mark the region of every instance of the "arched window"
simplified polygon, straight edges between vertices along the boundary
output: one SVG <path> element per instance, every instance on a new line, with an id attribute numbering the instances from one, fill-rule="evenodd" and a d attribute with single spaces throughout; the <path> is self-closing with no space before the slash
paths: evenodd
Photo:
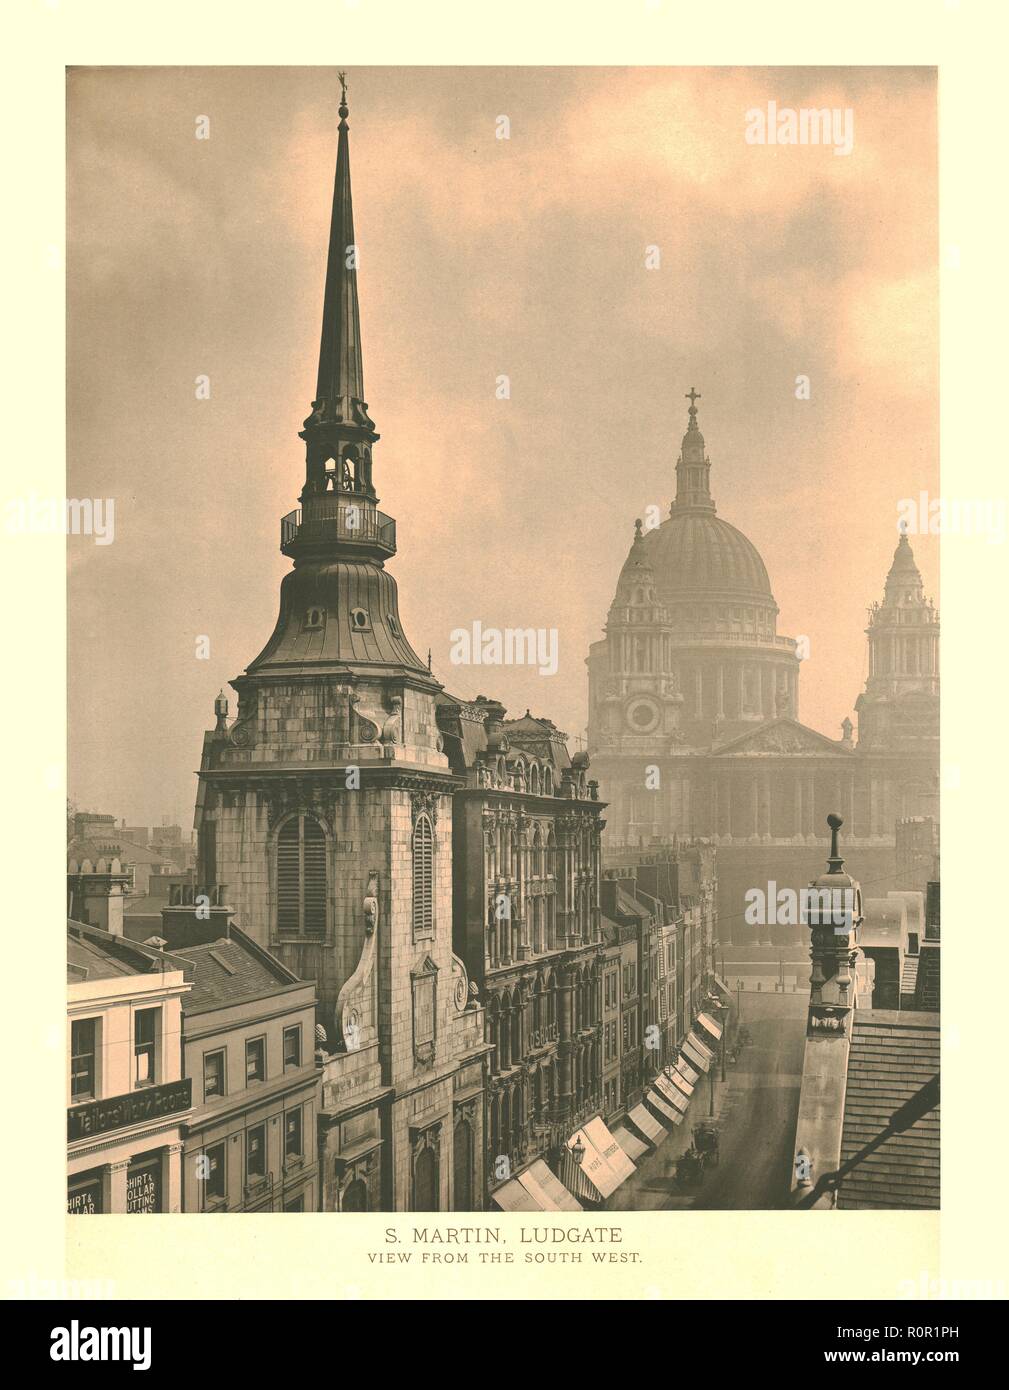
<path id="1" fill-rule="evenodd" d="M 416 1158 L 414 1168 L 414 1192 L 413 1211 L 436 1211 L 440 1210 L 439 1195 L 439 1168 L 437 1152 L 430 1142 L 422 1147 Z"/>
<path id="2" fill-rule="evenodd" d="M 368 1208 L 368 1191 L 366 1183 L 361 1179 L 356 1179 L 349 1184 L 343 1194 L 341 1210 L 345 1212 L 366 1212 Z"/>
<path id="3" fill-rule="evenodd" d="M 473 1128 L 467 1120 L 461 1120 L 455 1125 L 453 1147 L 453 1180 L 454 1194 L 453 1209 L 457 1211 L 473 1211 Z"/>
<path id="4" fill-rule="evenodd" d="M 421 813 L 414 824 L 412 849 L 413 863 L 413 930 L 415 938 L 433 936 L 433 829 L 431 821 L 426 813 Z"/>
<path id="5" fill-rule="evenodd" d="M 310 815 L 298 814 L 284 822 L 277 837 L 277 931 L 280 936 L 324 937 L 326 933 L 327 878 L 327 852 L 325 832 L 319 821 Z"/>

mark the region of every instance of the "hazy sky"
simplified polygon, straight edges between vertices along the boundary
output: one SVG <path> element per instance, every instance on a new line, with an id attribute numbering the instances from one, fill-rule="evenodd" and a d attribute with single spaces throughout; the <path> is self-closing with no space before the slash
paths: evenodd
<path id="1" fill-rule="evenodd" d="M 902 497 L 937 493 L 936 88 L 932 69 L 354 69 L 350 70 L 351 150 L 367 402 L 380 434 L 374 473 L 383 509 L 397 518 L 400 551 L 393 561 L 407 635 L 453 693 L 497 695 L 515 716 L 530 706 L 574 735 L 585 733 L 587 646 L 599 637 L 637 517 L 652 503 L 667 512 L 690 386 L 696 385 L 718 513 L 747 533 L 764 558 L 780 610 L 778 632 L 811 638 L 800 680 L 800 718 L 836 738 L 865 680 L 865 608 L 882 594 Z M 295 506 L 304 474 L 300 428 L 314 393 L 336 141 L 336 69 L 79 69 L 69 74 L 69 496 L 116 499 L 115 543 L 70 537 L 70 794 L 79 806 L 150 825 L 166 813 L 190 825 L 203 730 L 213 725 L 213 697 L 260 652 L 273 628 L 286 561 L 278 549 L 280 516 Z M 450 632 L 477 619 L 486 626 L 558 628 L 560 671 L 450 667 Z M 745 112 L 773 101 L 780 107 L 851 108 L 854 149 L 747 144 Z M 929 592 L 938 597 L 938 539 L 911 538 Z M 810 376 L 811 399 L 795 399 L 797 375 Z M 211 399 L 196 399 L 196 377 L 210 377 Z M 510 140 L 494 138 L 499 116 L 510 118 Z M 511 399 L 495 397 L 500 374 L 510 377 Z M 209 117 L 209 140 L 194 138 L 199 116 Z M 659 247 L 659 269 L 646 269 L 647 247 Z M 197 659 L 197 638 L 206 635 L 211 658 Z"/>

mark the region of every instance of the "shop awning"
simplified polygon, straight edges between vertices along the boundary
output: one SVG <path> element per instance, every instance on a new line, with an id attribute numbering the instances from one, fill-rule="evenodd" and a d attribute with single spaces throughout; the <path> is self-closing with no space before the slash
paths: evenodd
<path id="1" fill-rule="evenodd" d="M 694 1069 L 684 1057 L 680 1056 L 674 1065 L 674 1069 L 692 1086 L 696 1085 L 700 1078 L 700 1073 Z"/>
<path id="2" fill-rule="evenodd" d="M 588 1178 L 569 1149 L 565 1148 L 560 1156 L 560 1178 L 565 1188 L 583 1202 L 598 1204 L 600 1197 L 600 1192 Z"/>
<path id="3" fill-rule="evenodd" d="M 653 1080 L 653 1085 L 660 1094 L 664 1096 L 668 1103 L 678 1110 L 681 1114 L 686 1112 L 689 1104 L 688 1098 L 670 1081 L 661 1073 Z"/>
<path id="4" fill-rule="evenodd" d="M 721 1025 L 717 1022 L 707 1013 L 702 1012 L 697 1015 L 696 1023 L 701 1025 L 711 1036 L 716 1041 L 720 1040 L 723 1031 Z"/>
<path id="5" fill-rule="evenodd" d="M 699 1052 L 708 1059 L 709 1063 L 714 1062 L 716 1055 L 712 1044 L 706 1041 L 702 1035 L 697 1029 L 696 1023 L 690 1032 L 688 1039 Z"/>
<path id="6" fill-rule="evenodd" d="M 707 1072 L 711 1062 L 710 1054 L 706 1057 L 696 1044 L 692 1035 L 684 1040 L 681 1049 L 683 1055 L 695 1066 L 703 1072 Z"/>
<path id="7" fill-rule="evenodd" d="M 606 1125 L 601 1116 L 595 1116 L 584 1126 L 583 1131 L 603 1158 L 617 1174 L 621 1182 L 625 1181 L 633 1175 L 636 1170 L 634 1163 L 628 1157 Z"/>
<path id="8" fill-rule="evenodd" d="M 640 1139 L 623 1125 L 617 1125 L 613 1131 L 614 1135 L 621 1147 L 632 1161 L 637 1162 L 649 1152 L 649 1146 L 645 1141 Z"/>
<path id="9" fill-rule="evenodd" d="M 505 1211 L 531 1211 L 535 1212 L 544 1210 L 537 1199 L 516 1179 L 512 1179 L 496 1190 L 492 1195 L 492 1201 L 501 1209 Z"/>
<path id="10" fill-rule="evenodd" d="M 683 1116 L 680 1112 L 672 1107 L 654 1088 L 647 1093 L 646 1100 L 658 1113 L 661 1118 L 670 1125 L 677 1125 L 682 1122 Z"/>
<path id="11" fill-rule="evenodd" d="M 537 1159 L 526 1169 L 518 1175 L 517 1180 L 538 1203 L 541 1210 L 548 1211 L 583 1211 L 582 1207 L 542 1159 Z"/>
<path id="12" fill-rule="evenodd" d="M 690 1081 L 679 1071 L 672 1067 L 665 1067 L 663 1075 L 688 1099 L 693 1095 L 694 1089 L 694 1084 Z"/>
<path id="13" fill-rule="evenodd" d="M 716 973 L 712 973 L 711 978 L 716 987 L 723 995 L 727 1000 L 731 1000 L 733 996 L 729 987 L 722 977 Z"/>
<path id="14" fill-rule="evenodd" d="M 569 1152 L 579 1143 L 584 1147 L 584 1154 L 580 1167 L 582 1172 L 603 1198 L 610 1196 L 621 1184 L 624 1179 L 608 1161 L 592 1141 L 587 1127 L 582 1127 L 573 1134 L 568 1142 Z M 625 1155 L 620 1151 L 624 1161 L 628 1162 Z"/>
<path id="15" fill-rule="evenodd" d="M 667 1132 L 665 1128 L 659 1121 L 644 1105 L 640 1103 L 629 1111 L 627 1117 L 644 1136 L 656 1147 L 664 1141 L 667 1136 Z"/>

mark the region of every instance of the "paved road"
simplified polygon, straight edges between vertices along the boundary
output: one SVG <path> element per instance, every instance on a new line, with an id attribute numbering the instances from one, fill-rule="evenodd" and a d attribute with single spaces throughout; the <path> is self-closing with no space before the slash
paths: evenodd
<path id="1" fill-rule="evenodd" d="M 709 1169 L 699 1189 L 681 1192 L 674 1186 L 675 1160 L 691 1143 L 691 1126 L 709 1117 L 709 1080 L 701 1080 L 684 1123 L 654 1152 L 639 1163 L 637 1173 L 610 1198 L 607 1208 L 629 1210 L 681 1209 L 756 1210 L 780 1208 L 786 1197 L 795 1131 L 804 1044 L 807 998 L 795 995 L 751 994 L 743 996 L 743 1022 L 752 1036 L 735 1066 L 728 1067 L 726 1085 L 716 1082 L 715 1112 L 720 1131 L 720 1161 L 717 1168 Z"/>
<path id="2" fill-rule="evenodd" d="M 695 1210 L 779 1209 L 787 1199 L 800 1087 L 808 1000 L 802 996 L 749 994 L 743 1004 L 743 1020 L 753 1036 L 731 1073 L 721 1112 L 720 1164 L 710 1171 L 692 1204 Z"/>

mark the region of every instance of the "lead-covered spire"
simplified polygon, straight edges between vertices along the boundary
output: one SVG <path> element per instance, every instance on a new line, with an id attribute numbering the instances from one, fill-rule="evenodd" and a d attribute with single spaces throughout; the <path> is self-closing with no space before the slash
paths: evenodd
<path id="1" fill-rule="evenodd" d="M 330 231 L 316 397 L 301 436 L 307 444 L 307 479 L 302 497 L 327 491 L 357 494 L 374 499 L 371 471 L 371 445 L 379 438 L 364 401 L 363 370 L 357 278 L 359 254 L 354 231 L 350 167 L 347 93 L 345 78 L 341 72 L 337 158 Z"/>

